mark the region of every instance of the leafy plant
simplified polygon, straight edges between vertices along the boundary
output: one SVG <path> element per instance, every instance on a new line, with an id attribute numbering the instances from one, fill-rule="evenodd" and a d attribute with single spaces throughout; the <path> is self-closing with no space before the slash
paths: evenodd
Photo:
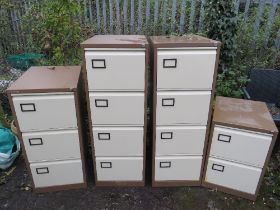
<path id="1" fill-rule="evenodd" d="M 80 50 L 79 45 L 81 41 L 81 27 L 76 16 L 80 14 L 81 11 L 80 6 L 77 1 L 71 0 L 54 0 L 52 1 L 44 0 L 38 5 L 34 5 L 25 17 L 24 21 L 26 30 L 31 30 L 31 35 L 29 38 L 29 43 L 33 43 L 34 46 L 31 47 L 33 51 L 36 50 L 45 53 L 49 59 L 46 63 L 50 63 L 51 65 L 70 64 L 76 64 L 80 62 Z"/>

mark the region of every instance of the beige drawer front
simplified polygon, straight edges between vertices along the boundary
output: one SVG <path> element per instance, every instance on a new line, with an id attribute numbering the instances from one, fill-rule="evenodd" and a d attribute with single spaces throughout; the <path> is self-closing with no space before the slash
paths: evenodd
<path id="1" fill-rule="evenodd" d="M 201 125 L 205 125 L 207 124 L 209 108 L 211 93 L 211 91 L 166 91 L 162 92 L 157 92 L 157 106 L 156 121 L 157 125 L 181 125 L 186 124 Z"/>
<path id="2" fill-rule="evenodd" d="M 214 131 L 212 139 L 212 143 L 210 152 L 210 156 L 220 157 L 223 159 L 233 160 L 234 161 L 251 165 L 262 168 L 264 164 L 271 142 L 272 136 L 267 135 L 263 134 L 248 132 L 244 130 L 234 129 L 215 126 Z"/>
<path id="3" fill-rule="evenodd" d="M 128 126 L 135 125 L 144 125 L 144 92 L 135 92 L 131 93 L 119 92 L 114 93 L 112 92 L 106 93 L 108 92 L 91 92 L 89 95 L 90 99 L 91 115 L 93 125 L 130 125 Z"/>
<path id="4" fill-rule="evenodd" d="M 97 157 L 96 160 L 97 180 L 100 181 L 142 181 L 143 179 L 143 157 Z"/>
<path id="5" fill-rule="evenodd" d="M 60 131 L 52 131 L 40 132 L 22 133 L 25 148 L 29 162 L 48 161 L 58 160 L 71 159 L 81 159 L 79 140 L 78 130 L 64 130 Z"/>
<path id="6" fill-rule="evenodd" d="M 145 75 L 145 49 L 125 49 L 118 49 L 114 50 L 106 49 L 99 50 L 93 49 L 90 51 L 86 51 L 85 54 L 88 84 L 88 89 L 94 91 L 99 90 L 129 90 L 144 91 Z"/>
<path id="7" fill-rule="evenodd" d="M 172 49 L 163 49 L 158 50 L 157 55 L 157 90 L 174 90 L 199 89 L 204 90 L 206 89 L 211 90 L 212 88 L 213 78 L 215 66 L 216 54 L 216 48 L 205 48 L 189 49 L 187 48 L 183 49 L 177 48 Z"/>
<path id="8" fill-rule="evenodd" d="M 156 156 L 169 155 L 203 155 L 203 149 L 205 140 L 206 126 L 168 126 L 170 127 L 162 126 L 158 126 L 156 129 Z"/>
<path id="9" fill-rule="evenodd" d="M 82 164 L 81 160 L 70 160 L 68 161 L 58 161 L 52 162 L 38 163 L 34 163 L 30 164 L 31 172 L 33 177 L 34 183 L 36 188 L 53 186 L 64 185 L 83 183 L 84 182 L 83 175 Z"/>
<path id="10" fill-rule="evenodd" d="M 222 186 L 251 194 L 255 194 L 255 193 L 259 180 L 262 171 L 261 169 L 231 162 L 213 158 L 209 158 L 205 179 L 206 182 Z"/>
<path id="11" fill-rule="evenodd" d="M 95 153 L 96 156 L 106 156 L 104 157 L 113 156 L 143 156 L 143 127 L 93 127 L 93 134 Z"/>
<path id="12" fill-rule="evenodd" d="M 58 129 L 73 128 L 77 128 L 77 123 L 75 106 L 74 95 L 65 93 L 65 95 L 61 94 L 55 95 L 43 94 L 23 96 L 24 95 L 13 95 L 12 98 L 19 125 L 22 132 L 41 130 Z"/>
<path id="13" fill-rule="evenodd" d="M 202 156 L 165 156 L 163 157 L 156 157 L 155 160 L 155 180 L 158 181 L 170 181 L 174 180 L 183 181 L 198 181 L 200 177 L 201 168 L 202 160 Z"/>

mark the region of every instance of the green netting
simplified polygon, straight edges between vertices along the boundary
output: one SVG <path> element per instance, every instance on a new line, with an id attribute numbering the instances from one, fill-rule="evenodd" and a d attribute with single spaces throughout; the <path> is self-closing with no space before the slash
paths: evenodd
<path id="1" fill-rule="evenodd" d="M 35 61 L 43 57 L 44 56 L 43 54 L 33 53 L 22 53 L 24 54 L 10 55 L 7 58 L 8 63 L 14 68 L 24 70 L 28 69 L 34 62 Z"/>

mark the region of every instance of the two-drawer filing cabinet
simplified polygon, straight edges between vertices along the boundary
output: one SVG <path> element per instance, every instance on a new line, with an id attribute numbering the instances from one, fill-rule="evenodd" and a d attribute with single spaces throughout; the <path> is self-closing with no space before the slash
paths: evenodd
<path id="1" fill-rule="evenodd" d="M 257 195 L 276 139 L 278 131 L 268 110 L 265 103 L 261 102 L 251 101 L 246 100 L 221 97 L 217 97 L 216 100 L 210 139 L 207 158 L 204 170 L 203 185 L 207 187 L 214 188 L 232 194 L 244 197 L 252 200 L 256 200 Z"/>
<path id="2" fill-rule="evenodd" d="M 86 187 L 86 179 L 83 144 L 81 123 L 79 105 L 80 76 L 81 66 L 58 66 L 52 67 L 42 66 L 40 67 L 32 67 L 10 86 L 7 90 L 11 107 L 16 124 L 19 130 L 19 135 L 23 148 L 23 152 L 27 167 L 32 177 L 33 189 L 37 192 L 42 192 Z"/>
<path id="3" fill-rule="evenodd" d="M 146 86 L 149 50 L 147 41 L 145 36 L 131 35 L 97 35 L 87 40 L 81 44 L 84 56 L 84 66 L 83 71 L 85 80 L 88 103 L 89 123 L 91 139 L 94 168 L 95 180 L 97 186 L 143 186 L 145 178 L 146 115 L 147 104 L 146 99 Z"/>
<path id="4" fill-rule="evenodd" d="M 220 43 L 209 39 L 194 35 L 178 37 L 156 36 L 150 38 L 153 57 L 154 85 L 153 98 L 153 165 L 152 186 L 188 186 L 201 184 L 202 170 L 206 149 L 206 142 L 212 108 L 211 102 L 213 98 L 219 54 Z"/>

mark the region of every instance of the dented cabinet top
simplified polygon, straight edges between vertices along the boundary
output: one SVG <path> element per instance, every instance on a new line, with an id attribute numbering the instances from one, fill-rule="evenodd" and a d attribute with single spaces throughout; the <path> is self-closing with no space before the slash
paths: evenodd
<path id="1" fill-rule="evenodd" d="M 84 48 L 143 48 L 147 46 L 148 44 L 147 38 L 143 35 L 96 35 L 91 38 L 81 43 L 81 47 Z"/>
<path id="2" fill-rule="evenodd" d="M 223 97 L 216 97 L 216 103 L 215 101 L 214 111 L 213 122 L 217 124 L 251 130 L 273 134 L 278 132 L 277 128 L 267 107 L 264 102 L 254 101 L 239 99 Z"/>
<path id="3" fill-rule="evenodd" d="M 157 48 L 174 47 L 217 47 L 221 45 L 222 44 L 218 41 L 212 40 L 201 36 L 190 34 L 191 35 L 181 36 L 151 36 L 150 39 L 153 46 Z"/>
<path id="4" fill-rule="evenodd" d="M 81 66 L 35 66 L 28 69 L 21 77 L 11 84 L 7 91 L 9 93 L 30 93 L 51 92 L 69 92 L 76 91 L 78 84 L 79 79 L 81 70 Z"/>

